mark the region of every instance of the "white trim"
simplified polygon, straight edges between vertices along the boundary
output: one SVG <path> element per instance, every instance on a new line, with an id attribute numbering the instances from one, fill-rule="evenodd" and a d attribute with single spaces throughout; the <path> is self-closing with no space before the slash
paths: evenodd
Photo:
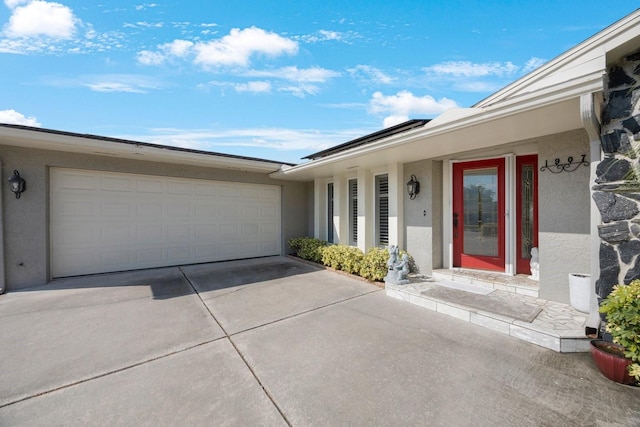
<path id="1" fill-rule="evenodd" d="M 453 165 L 456 161 L 449 160 L 446 167 L 443 166 L 443 175 L 444 180 L 443 187 L 443 198 L 448 197 L 448 200 L 443 200 L 443 207 L 445 212 L 443 212 L 443 254 L 448 254 L 448 260 L 444 263 L 444 267 L 451 269 L 453 268 L 453 226 L 452 222 L 453 204 Z"/>
<path id="2" fill-rule="evenodd" d="M 5 261 L 4 250 L 4 243 L 0 245 L 0 294 L 4 293 L 6 286 Z M 5 242 L 4 235 L 4 199 L 3 195 L 4 191 L 4 185 L 0 185 L 0 242 Z M 2 171 L 3 167 L 1 159 L 0 160 L 0 171 Z"/>
<path id="3" fill-rule="evenodd" d="M 590 271 L 591 279 L 590 302 L 590 314 L 585 325 L 594 328 L 598 328 L 600 321 L 597 298 L 595 291 L 595 282 L 600 275 L 600 267 L 599 252 L 601 243 L 598 231 L 598 226 L 601 222 L 601 216 L 598 208 L 593 198 L 591 196 L 590 205 Z M 581 118 L 590 140 L 590 175 L 589 184 L 590 190 L 596 182 L 597 172 L 597 167 L 600 162 L 602 155 L 602 150 L 600 136 L 600 124 L 597 117 L 595 109 L 594 94 L 585 94 L 580 99 L 580 108 Z"/>
<path id="4" fill-rule="evenodd" d="M 448 255 L 448 260 L 443 259 L 444 267 L 450 269 L 454 268 L 453 263 L 453 226 L 452 222 L 453 202 L 453 164 L 473 162 L 503 158 L 505 163 L 505 188 L 504 192 L 505 196 L 504 228 L 505 262 L 502 272 L 507 275 L 516 275 L 517 245 L 517 234 L 516 201 L 517 196 L 516 177 L 516 156 L 513 152 L 501 155 L 481 157 L 461 160 L 457 159 L 448 159 L 448 170 L 443 170 L 443 178 L 449 177 L 443 184 L 443 198 L 448 196 L 448 200 L 443 200 L 443 253 Z"/>
<path id="5" fill-rule="evenodd" d="M 516 206 L 517 194 L 516 173 L 516 163 L 514 154 L 505 155 L 505 248 L 505 273 L 509 275 L 515 275 L 517 270 L 516 264 L 517 256 L 517 219 Z"/>
<path id="6" fill-rule="evenodd" d="M 117 142 L 112 140 L 104 140 L 72 134 L 56 133 L 50 133 L 45 131 L 4 127 L 0 126 L 0 145 L 16 146 L 20 147 L 80 153 L 93 155 L 151 161 L 160 161 L 181 164 L 230 169 L 253 172 L 272 173 L 282 169 L 285 165 L 279 162 L 273 162 L 220 155 L 213 153 L 201 153 L 185 151 L 169 147 L 150 146 L 145 143 L 134 141 Z"/>

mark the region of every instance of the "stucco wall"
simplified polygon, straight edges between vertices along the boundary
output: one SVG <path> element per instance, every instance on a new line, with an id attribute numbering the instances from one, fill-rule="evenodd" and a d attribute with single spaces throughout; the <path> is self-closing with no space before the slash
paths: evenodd
<path id="1" fill-rule="evenodd" d="M 589 167 L 580 166 L 573 172 L 553 173 L 549 171 L 539 171 L 539 239 L 540 261 L 540 298 L 568 303 L 569 299 L 568 273 L 590 273 L 590 208 Z M 584 153 L 589 163 L 589 142 L 586 132 L 582 130 L 574 131 L 542 138 L 538 142 L 539 153 L 538 157 L 539 167 L 543 167 L 546 161 L 551 165 L 557 157 L 564 164 L 569 156 L 579 161 Z"/>
<path id="2" fill-rule="evenodd" d="M 404 215 L 406 251 L 412 255 L 419 270 L 423 274 L 430 275 L 433 269 L 442 267 L 442 162 L 428 160 L 404 164 L 404 181 L 408 182 L 411 175 L 415 175 L 420 185 L 420 192 L 413 201 L 408 196 L 404 196 Z"/>
<path id="3" fill-rule="evenodd" d="M 0 160 L 2 164 L 2 197 L 4 220 L 4 238 L 6 290 L 12 290 L 44 284 L 49 281 L 48 255 L 49 249 L 49 167 L 61 167 L 165 176 L 280 185 L 282 190 L 282 252 L 287 253 L 286 241 L 290 238 L 308 234 L 308 186 L 304 183 L 279 181 L 270 179 L 266 174 L 134 160 L 41 150 L 23 149 L 18 147 L 0 146 Z M 7 180 L 15 168 L 27 182 L 27 188 L 18 201 L 5 187 Z"/>

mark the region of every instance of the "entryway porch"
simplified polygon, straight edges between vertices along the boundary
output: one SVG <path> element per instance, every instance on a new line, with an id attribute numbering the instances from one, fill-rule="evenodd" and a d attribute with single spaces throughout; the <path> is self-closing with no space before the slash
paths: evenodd
<path id="1" fill-rule="evenodd" d="M 431 277 L 416 275 L 411 278 L 411 284 L 399 285 L 386 284 L 386 295 L 462 320 L 562 353 L 588 352 L 590 339 L 584 334 L 588 314 L 578 311 L 569 305 L 542 299 L 538 297 L 538 283 L 523 275 L 511 276 L 499 273 L 460 269 L 442 269 L 434 271 Z"/>

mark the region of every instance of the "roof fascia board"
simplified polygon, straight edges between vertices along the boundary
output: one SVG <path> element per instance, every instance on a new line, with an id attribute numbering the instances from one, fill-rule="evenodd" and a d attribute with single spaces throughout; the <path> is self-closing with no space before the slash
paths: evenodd
<path id="1" fill-rule="evenodd" d="M 208 167 L 216 167 L 266 173 L 270 173 L 280 168 L 283 164 L 279 163 L 230 157 L 216 155 L 215 153 L 208 154 L 174 150 L 169 147 L 162 147 L 150 146 L 143 143 L 137 144 L 133 140 L 128 143 L 118 143 L 80 136 L 73 136 L 29 130 L 25 129 L 0 127 L 0 145 L 8 145 L 12 146 L 97 155 L 111 157 L 122 157 L 130 159 L 158 161 L 162 162 L 198 165 Z"/>
<path id="2" fill-rule="evenodd" d="M 574 60 L 588 51 L 601 48 L 604 61 L 604 65 L 606 68 L 606 53 L 624 41 L 616 40 L 623 36 L 625 32 L 636 27 L 635 31 L 633 31 L 624 38 L 629 39 L 637 36 L 640 29 L 637 28 L 638 21 L 640 18 L 640 9 L 638 9 L 630 14 L 591 37 L 537 69 L 474 105 L 476 107 L 482 107 L 494 104 L 501 101 L 529 85 L 550 75 L 558 70 L 561 66 Z"/>

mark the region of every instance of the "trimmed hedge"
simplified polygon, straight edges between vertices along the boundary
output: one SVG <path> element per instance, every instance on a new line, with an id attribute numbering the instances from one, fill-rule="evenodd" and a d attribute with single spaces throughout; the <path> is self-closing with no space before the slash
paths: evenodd
<path id="1" fill-rule="evenodd" d="M 343 245 L 334 245 L 322 240 L 310 237 L 301 237 L 288 240 L 289 245 L 295 252 L 296 256 L 306 260 L 324 264 L 329 267 L 352 274 L 356 274 L 370 281 L 382 281 L 386 275 L 388 270 L 387 261 L 388 263 L 389 255 L 387 248 L 382 248 L 378 247 L 369 249 L 365 255 L 358 247 Z M 410 255 L 410 270 L 415 272 L 415 263 Z M 399 255 L 402 256 L 406 251 L 400 251 Z"/>
<path id="2" fill-rule="evenodd" d="M 382 281 L 386 275 L 388 271 L 387 263 L 389 259 L 389 254 L 387 249 L 385 248 L 374 247 L 374 248 L 369 249 L 363 258 L 359 271 L 359 275 L 364 278 L 373 281 Z"/>
<path id="3" fill-rule="evenodd" d="M 322 263 L 322 253 L 324 248 L 328 246 L 328 242 L 318 239 L 310 237 L 301 237 L 299 238 L 294 238 L 289 240 L 288 243 L 292 250 L 294 250 L 296 255 L 301 258 L 307 260 L 319 263 Z"/>
<path id="4" fill-rule="evenodd" d="M 363 252 L 359 248 L 350 246 L 340 245 L 332 245 L 323 249 L 322 262 L 325 265 L 352 274 L 359 274 L 360 269 L 364 256 Z"/>

